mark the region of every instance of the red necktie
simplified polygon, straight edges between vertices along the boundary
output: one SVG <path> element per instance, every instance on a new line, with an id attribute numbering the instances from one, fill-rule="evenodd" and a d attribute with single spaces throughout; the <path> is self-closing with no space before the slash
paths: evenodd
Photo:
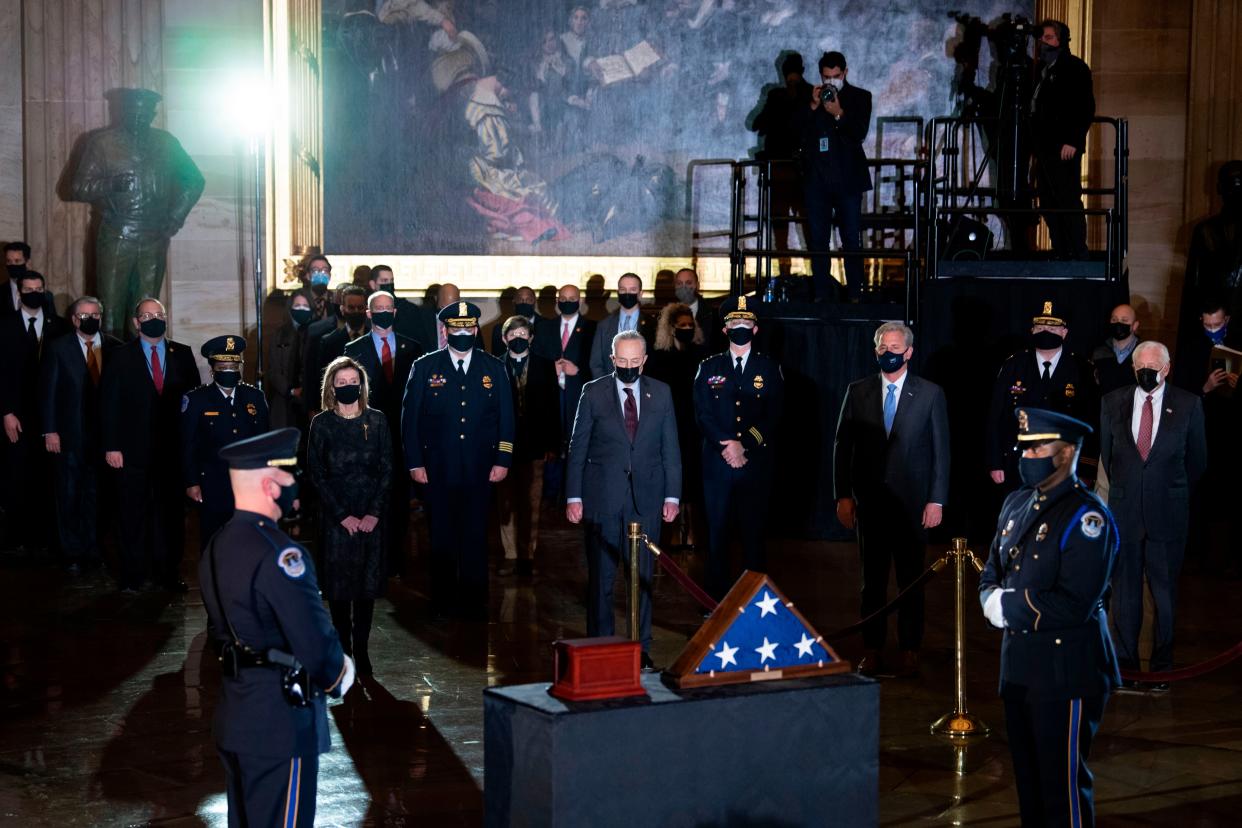
<path id="1" fill-rule="evenodd" d="M 157 348 L 153 347 L 151 353 L 151 370 L 153 382 L 158 395 L 163 393 L 164 382 L 164 377 L 159 357 Z"/>
<path id="2" fill-rule="evenodd" d="M 561 339 L 562 347 L 562 354 L 565 352 L 571 333 L 569 322 L 567 321 L 563 322 Z"/>
<path id="3" fill-rule="evenodd" d="M 394 372 L 392 354 L 387 337 L 383 338 L 383 344 L 381 356 L 381 360 L 383 368 L 387 381 L 391 384 L 394 378 Z"/>
<path id="4" fill-rule="evenodd" d="M 1137 446 L 1141 458 L 1146 461 L 1150 452 L 1152 442 L 1153 422 L 1154 418 L 1152 402 L 1152 395 L 1148 394 L 1146 397 L 1141 414 L 1138 437 Z"/>
<path id="5" fill-rule="evenodd" d="M 636 402 L 631 388 L 624 388 L 625 397 L 624 408 L 624 425 L 630 441 L 633 442 L 636 435 L 638 424 L 638 412 Z"/>

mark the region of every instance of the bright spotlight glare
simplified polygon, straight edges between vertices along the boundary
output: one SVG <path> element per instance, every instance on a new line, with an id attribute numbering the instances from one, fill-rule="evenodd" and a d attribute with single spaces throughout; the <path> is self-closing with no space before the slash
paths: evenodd
<path id="1" fill-rule="evenodd" d="M 270 107 L 271 97 L 266 79 L 259 75 L 239 75 L 233 77 L 221 91 L 221 109 L 226 121 L 237 135 L 244 138 L 253 139 L 262 137 L 266 132 L 272 116 Z"/>

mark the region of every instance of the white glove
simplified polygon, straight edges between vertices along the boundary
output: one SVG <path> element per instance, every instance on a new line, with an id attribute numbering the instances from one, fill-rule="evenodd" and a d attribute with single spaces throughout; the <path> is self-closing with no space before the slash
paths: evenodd
<path id="1" fill-rule="evenodd" d="M 353 659 L 349 656 L 344 656 L 345 668 L 345 674 L 340 684 L 340 697 L 344 697 L 354 682 L 356 674 L 355 665 Z"/>
<path id="2" fill-rule="evenodd" d="M 1001 599 L 1003 594 L 1015 590 L 995 588 L 988 593 L 983 601 L 983 607 L 985 618 L 995 627 L 1004 629 L 1007 625 L 1003 613 Z"/>

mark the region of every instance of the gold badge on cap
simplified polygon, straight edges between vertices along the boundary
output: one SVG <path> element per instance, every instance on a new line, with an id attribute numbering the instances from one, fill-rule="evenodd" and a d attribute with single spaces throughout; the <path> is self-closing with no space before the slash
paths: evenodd
<path id="1" fill-rule="evenodd" d="M 1045 301 L 1043 307 L 1043 315 L 1051 315 L 1053 311 L 1052 312 L 1052 307 L 1053 303 L 1050 301 Z"/>
<path id="2" fill-rule="evenodd" d="M 468 316 L 467 303 L 463 301 L 459 302 L 458 317 L 464 317 Z"/>
<path id="3" fill-rule="evenodd" d="M 741 311 L 747 311 L 747 299 L 745 295 L 741 295 L 743 296 L 739 296 L 737 309 Z"/>
<path id="4" fill-rule="evenodd" d="M 235 341 L 234 337 L 226 337 L 226 345 L 225 352 L 231 352 L 235 350 Z"/>

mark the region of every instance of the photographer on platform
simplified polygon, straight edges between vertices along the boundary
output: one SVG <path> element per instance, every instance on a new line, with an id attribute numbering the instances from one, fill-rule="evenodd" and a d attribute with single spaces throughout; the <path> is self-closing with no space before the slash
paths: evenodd
<path id="1" fill-rule="evenodd" d="M 847 251 L 861 249 L 861 217 L 862 195 L 873 188 L 863 145 L 869 130 L 872 107 L 872 93 L 847 83 L 848 69 L 845 57 L 836 51 L 826 53 L 818 60 L 822 85 L 814 88 L 807 108 L 802 109 L 797 121 L 800 135 L 804 177 L 804 195 L 809 236 L 808 249 L 820 252 L 830 250 L 832 226 L 836 226 L 840 235 L 842 249 Z M 825 255 L 811 256 L 816 302 L 834 301 L 836 291 L 832 290 L 829 258 Z M 859 256 L 845 258 L 845 271 L 849 299 L 854 302 L 860 298 L 863 284 L 863 262 Z"/>
<path id="2" fill-rule="evenodd" d="M 1060 21 L 1046 20 L 1040 24 L 1039 60 L 1036 84 L 1031 103 L 1031 128 L 1034 145 L 1036 185 L 1041 208 L 1082 210 L 1081 159 L 1095 110 L 1091 71 L 1083 61 L 1069 53 L 1070 33 L 1068 26 Z M 1058 258 L 1084 260 L 1088 257 L 1085 213 L 1045 213 L 1053 251 Z"/>

